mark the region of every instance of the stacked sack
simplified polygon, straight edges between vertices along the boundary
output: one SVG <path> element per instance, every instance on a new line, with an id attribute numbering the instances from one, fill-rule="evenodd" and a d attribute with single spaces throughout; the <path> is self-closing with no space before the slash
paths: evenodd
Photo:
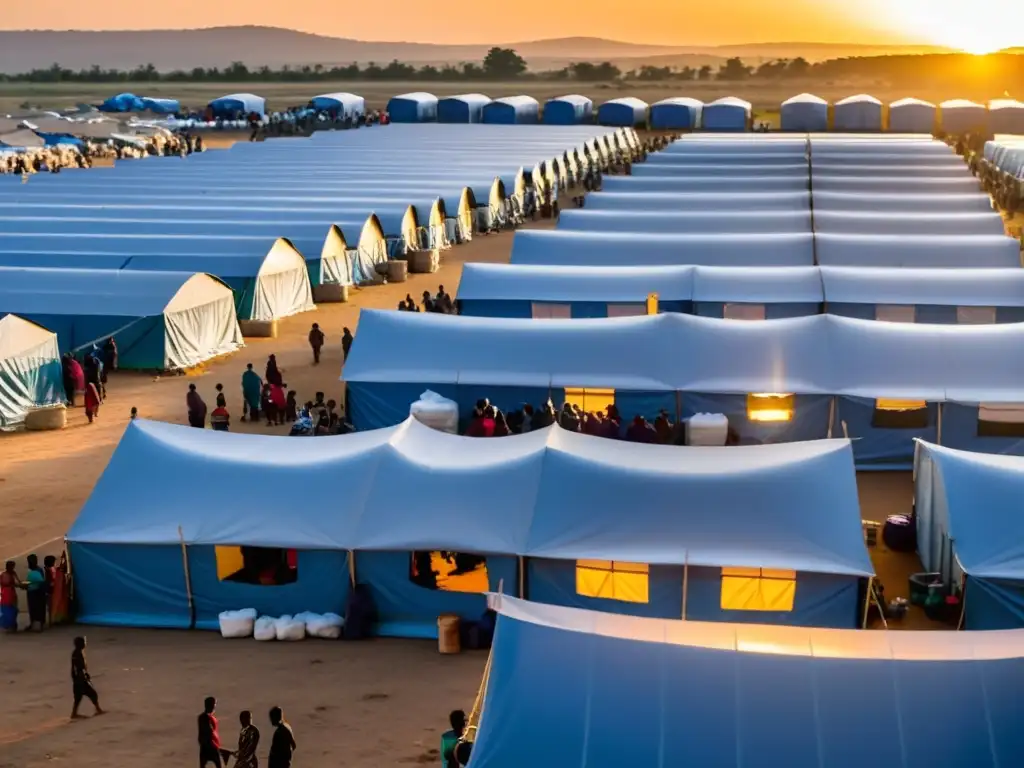
<path id="1" fill-rule="evenodd" d="M 259 617 L 253 608 L 240 611 L 227 611 L 219 615 L 220 629 L 223 637 L 229 638 L 253 637 L 259 641 L 296 641 L 309 637 L 325 639 L 340 639 L 345 619 L 334 613 L 320 614 L 305 612 L 293 616 L 285 615 L 277 618 L 266 616 Z"/>

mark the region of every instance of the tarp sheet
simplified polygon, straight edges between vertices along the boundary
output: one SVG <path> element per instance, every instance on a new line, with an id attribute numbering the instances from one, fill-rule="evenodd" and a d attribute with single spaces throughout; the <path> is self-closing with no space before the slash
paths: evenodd
<path id="1" fill-rule="evenodd" d="M 64 402 L 61 365 L 57 336 L 48 330 L 15 315 L 7 314 L 0 317 L 0 430 L 9 430 L 22 424 L 28 411 L 34 408 L 54 405 Z"/>

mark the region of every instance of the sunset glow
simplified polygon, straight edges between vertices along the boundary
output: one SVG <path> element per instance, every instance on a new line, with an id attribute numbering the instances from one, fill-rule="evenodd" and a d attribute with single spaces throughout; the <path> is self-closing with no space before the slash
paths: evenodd
<path id="1" fill-rule="evenodd" d="M 934 44 L 955 48 L 974 54 L 986 54 L 1010 47 L 1024 45 L 1024 2 L 1020 0 L 972 0 L 966 5 L 958 0 L 887 0 L 878 4 L 882 18 L 888 16 L 892 27 L 907 35 L 922 38 Z"/>

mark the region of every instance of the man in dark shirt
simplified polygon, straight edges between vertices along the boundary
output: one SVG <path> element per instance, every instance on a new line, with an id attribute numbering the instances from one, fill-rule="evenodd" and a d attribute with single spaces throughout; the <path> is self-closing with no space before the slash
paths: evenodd
<path id="1" fill-rule="evenodd" d="M 78 710 L 83 698 L 88 698 L 94 706 L 96 716 L 104 713 L 98 702 L 98 695 L 91 683 L 91 678 L 89 674 L 85 657 L 86 637 L 75 637 L 74 642 L 74 650 L 71 657 L 71 676 L 73 684 L 73 692 L 74 700 L 71 718 L 76 719 L 80 717 Z"/>
<path id="2" fill-rule="evenodd" d="M 269 717 L 271 724 L 274 728 L 270 750 L 268 757 L 268 768 L 290 768 L 292 755 L 296 748 L 296 744 L 291 727 L 284 721 L 282 709 L 276 706 L 269 711 Z"/>
<path id="3" fill-rule="evenodd" d="M 207 697 L 204 702 L 204 711 L 198 717 L 199 766 L 203 768 L 209 764 L 213 765 L 217 768 L 222 768 L 221 749 L 218 722 L 215 715 L 216 701 L 215 697 Z"/>
<path id="4" fill-rule="evenodd" d="M 343 359 L 344 362 L 349 355 L 352 344 L 355 338 L 348 327 L 343 329 L 342 343 Z"/>

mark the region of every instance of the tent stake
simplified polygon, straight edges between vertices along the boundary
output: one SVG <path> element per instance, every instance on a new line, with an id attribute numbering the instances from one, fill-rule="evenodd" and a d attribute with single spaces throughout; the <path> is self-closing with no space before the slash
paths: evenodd
<path id="1" fill-rule="evenodd" d="M 178 525 L 178 530 L 182 553 L 183 561 L 183 565 L 190 617 L 189 629 L 194 629 L 196 622 L 196 615 L 194 603 L 186 544 L 184 539 L 182 526 Z"/>

